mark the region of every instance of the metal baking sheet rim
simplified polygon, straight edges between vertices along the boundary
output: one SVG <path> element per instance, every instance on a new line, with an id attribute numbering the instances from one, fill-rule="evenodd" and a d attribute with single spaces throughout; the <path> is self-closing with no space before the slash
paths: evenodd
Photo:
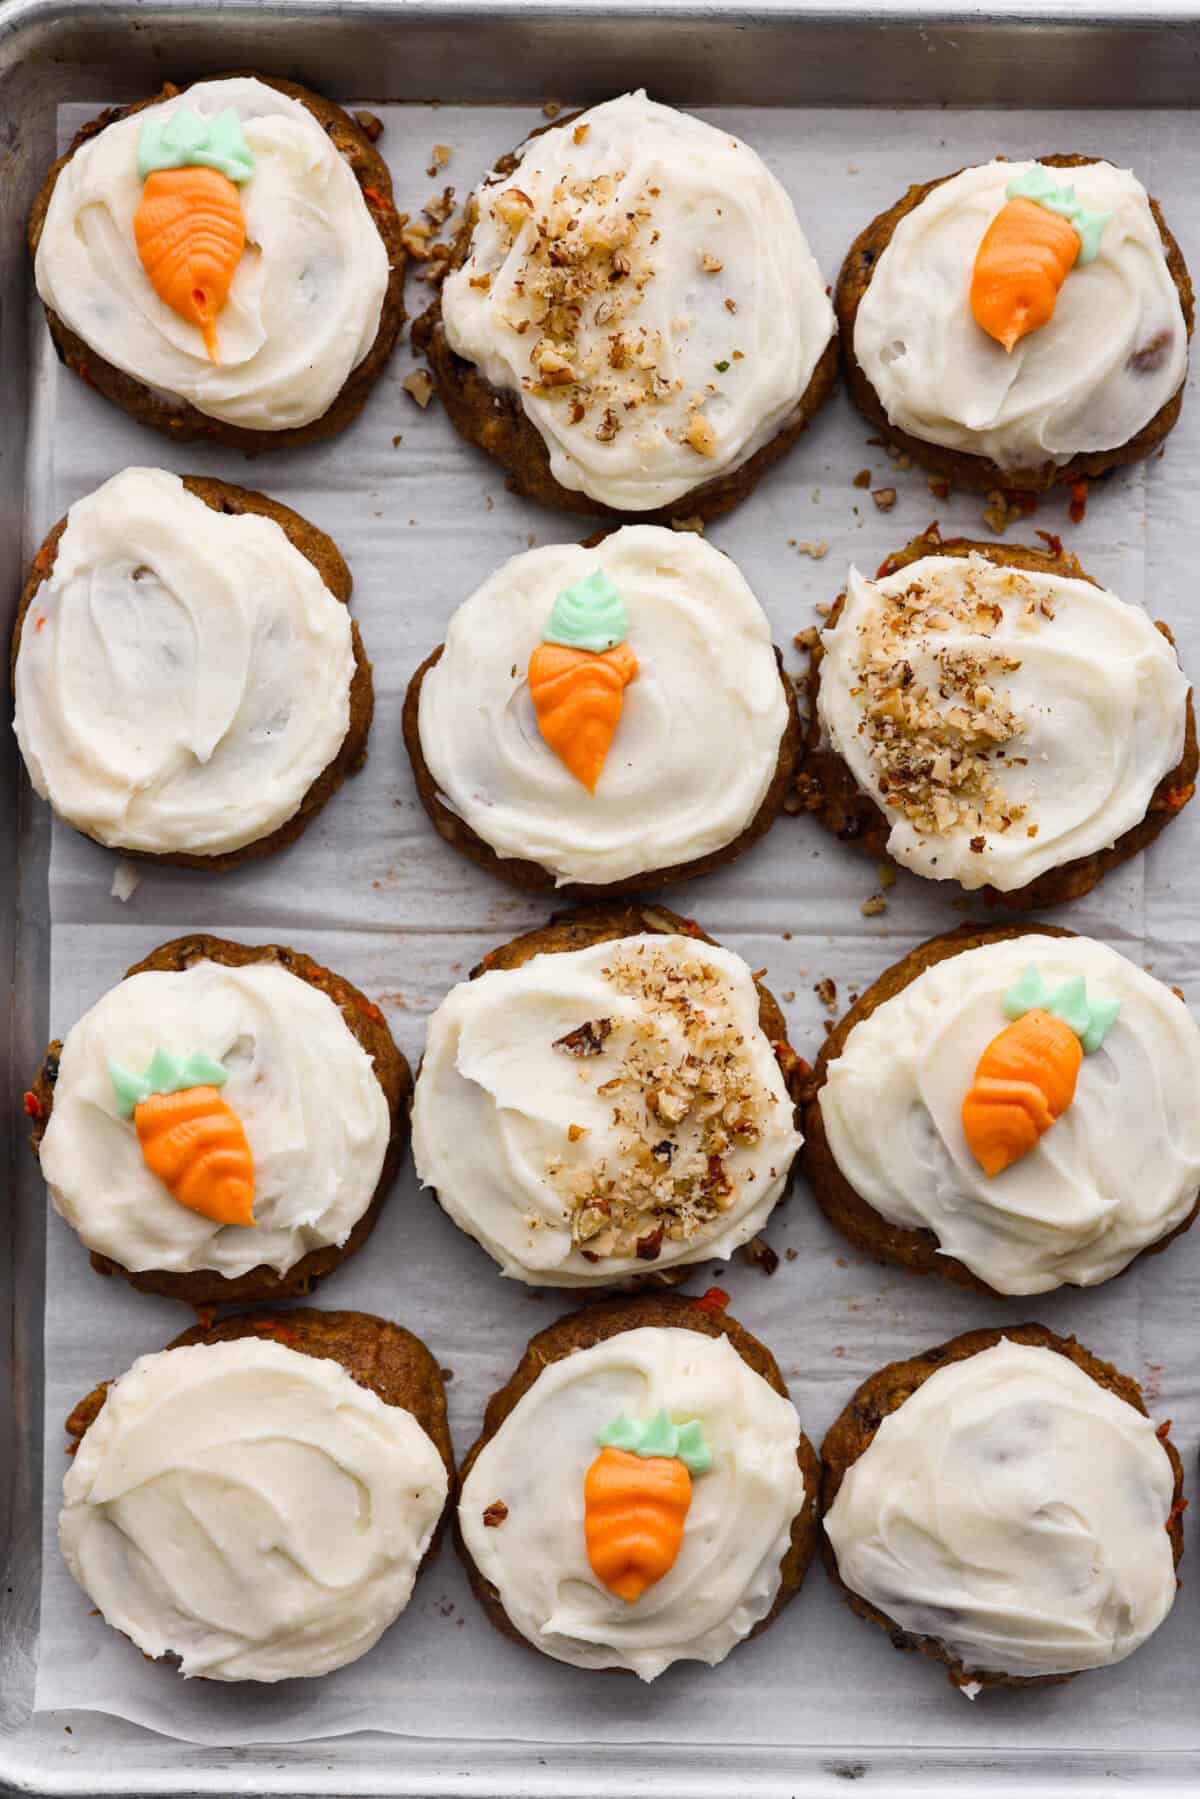
<path id="1" fill-rule="evenodd" d="M 699 104 L 725 100 L 945 104 L 944 76 L 955 73 L 955 100 L 1090 103 L 1192 104 L 1200 65 L 1200 6 L 1176 0 L 1138 7 L 1107 0 L 969 7 L 933 0 L 923 6 L 675 4 L 672 0 L 575 0 L 569 8 L 534 0 L 346 0 L 160 0 L 130 8 L 104 0 L 0 0 L 0 367 L 7 401 L 0 439 L 0 560 L 11 621 L 28 550 L 25 465 L 31 332 L 42 328 L 29 288 L 23 226 L 28 205 L 54 152 L 54 111 L 62 99 L 142 94 L 182 67 L 193 74 L 249 64 L 310 78 L 331 93 L 409 100 L 435 95 L 486 102 L 580 86 L 579 48 L 588 47 L 585 87 L 601 94 L 643 79 L 646 48 L 665 56 L 667 98 Z M 326 1742 L 219 1751 L 178 1742 L 90 1713 L 88 1758 L 73 1755 L 62 1719 L 32 1714 L 40 1540 L 44 1190 L 27 1150 L 19 1094 L 46 1036 L 48 817 L 22 783 L 14 738 L 0 732 L 0 824 L 21 855 L 8 858 L 0 907 L 0 946 L 11 989 L 0 1049 L 7 1108 L 3 1147 L 11 1203 L 0 1214 L 0 1791 L 74 1794 L 305 1793 L 526 1796 L 607 1795 L 724 1799 L 735 1786 L 751 1799 L 838 1793 L 861 1778 L 872 1793 L 960 1790 L 965 1774 L 979 1793 L 1087 1792 L 1114 1778 L 1147 1790 L 1174 1790 L 1200 1775 L 1200 1754 L 1136 1749 L 1103 1755 L 981 1750 L 978 1755 L 916 1747 L 707 1750 L 699 1767 L 682 1746 L 466 1744 L 449 1754 L 444 1741 L 357 1735 Z M 463 30 L 488 49 L 463 76 Z M 1072 68 L 1089 78 L 1062 86 Z"/>

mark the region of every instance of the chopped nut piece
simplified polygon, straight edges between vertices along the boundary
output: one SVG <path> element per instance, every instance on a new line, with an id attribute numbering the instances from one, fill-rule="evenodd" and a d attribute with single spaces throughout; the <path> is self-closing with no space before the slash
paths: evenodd
<path id="1" fill-rule="evenodd" d="M 659 1256 L 664 1235 L 664 1226 L 660 1223 L 655 1229 L 637 1240 L 636 1247 L 636 1257 L 640 1260 L 656 1260 Z"/>
<path id="2" fill-rule="evenodd" d="M 861 912 L 863 916 L 870 917 L 879 915 L 887 911 L 887 902 L 883 895 L 878 893 L 869 897 L 861 906 Z"/>
<path id="3" fill-rule="evenodd" d="M 686 434 L 686 442 L 703 457 L 713 457 L 717 452 L 717 435 L 710 421 L 701 413 L 697 412 L 692 415 Z"/>
<path id="4" fill-rule="evenodd" d="M 508 1515 L 508 1506 L 503 1500 L 497 1500 L 486 1507 L 482 1514 L 483 1525 L 487 1528 L 496 1528 L 503 1524 Z"/>
<path id="5" fill-rule="evenodd" d="M 568 1127 L 568 1140 L 571 1142 L 577 1142 L 589 1134 L 589 1127 L 585 1127 L 572 1123 Z"/>
<path id="6" fill-rule="evenodd" d="M 944 500 L 948 498 L 951 490 L 949 481 L 931 474 L 927 478 L 927 483 L 929 490 L 937 499 Z"/>
<path id="7" fill-rule="evenodd" d="M 356 110 L 353 115 L 356 122 L 370 143 L 375 143 L 382 134 L 384 128 L 381 120 L 374 113 L 364 110 Z"/>
<path id="8" fill-rule="evenodd" d="M 764 1275 L 773 1275 L 779 1265 L 779 1254 L 760 1236 L 754 1236 L 742 1246 L 743 1257 L 750 1265 L 759 1268 Z"/>
<path id="9" fill-rule="evenodd" d="M 594 1057 L 603 1053 L 604 1045 L 613 1030 L 612 1021 L 606 1017 L 592 1021 L 586 1021 L 574 1030 L 554 1041 L 553 1047 L 567 1054 L 578 1057 Z"/>
<path id="10" fill-rule="evenodd" d="M 829 545 L 826 540 L 812 541 L 801 540 L 794 544 L 799 554 L 806 555 L 815 560 L 820 560 L 828 553 Z"/>
<path id="11" fill-rule="evenodd" d="M 822 977 L 814 986 L 813 990 L 824 1007 L 831 1011 L 836 1009 L 837 1003 L 837 989 L 836 982 L 830 977 Z"/>
<path id="12" fill-rule="evenodd" d="M 495 217 L 515 232 L 520 230 L 533 213 L 533 202 L 521 188 L 509 187 L 502 192 L 495 201 L 493 209 Z"/>
<path id="13" fill-rule="evenodd" d="M 986 838 L 982 835 L 977 835 L 970 838 L 969 847 L 972 853 L 978 854 L 982 854 L 986 847 Z"/>
<path id="14" fill-rule="evenodd" d="M 434 394 L 434 383 L 431 375 L 427 369 L 419 368 L 412 371 L 401 384 L 406 392 L 411 396 L 422 409 L 427 408 Z"/>
<path id="15" fill-rule="evenodd" d="M 702 252 L 701 257 L 701 265 L 704 272 L 709 273 L 717 273 L 722 271 L 724 265 L 722 260 L 710 252 Z"/>
<path id="16" fill-rule="evenodd" d="M 872 498 L 877 508 L 881 511 L 889 511 L 895 506 L 897 499 L 897 492 L 895 488 L 888 487 L 872 491 Z"/>
<path id="17" fill-rule="evenodd" d="M 852 485 L 857 488 L 861 489 L 865 489 L 869 487 L 871 478 L 871 472 L 869 468 L 862 468 L 857 472 L 853 478 Z"/>
<path id="18" fill-rule="evenodd" d="M 736 303 L 731 297 L 727 297 L 724 302 L 725 310 L 734 315 L 737 311 L 737 307 Z M 734 359 L 741 359 L 740 353 L 735 351 L 734 354 Z"/>
<path id="19" fill-rule="evenodd" d="M 577 145 L 582 145 L 585 141 L 590 131 L 590 125 L 585 122 L 581 122 L 574 127 L 573 134 L 573 142 Z"/>

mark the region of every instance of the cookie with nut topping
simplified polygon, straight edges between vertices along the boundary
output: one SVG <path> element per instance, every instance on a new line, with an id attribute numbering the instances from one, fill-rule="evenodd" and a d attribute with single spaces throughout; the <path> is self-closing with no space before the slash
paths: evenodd
<path id="1" fill-rule="evenodd" d="M 503 157 L 471 198 L 440 295 L 414 328 L 414 341 L 428 356 L 442 401 L 457 430 L 504 465 L 517 492 L 560 509 L 668 524 L 674 519 L 709 520 L 734 507 L 799 436 L 833 386 L 837 365 L 836 331 L 825 284 L 785 191 L 752 148 L 727 133 L 634 92 L 534 133 L 513 155 Z"/>
<path id="2" fill-rule="evenodd" d="M 413 1147 L 418 1176 L 454 1222 L 488 1251 L 505 1275 L 535 1286 L 594 1288 L 677 1281 L 696 1263 L 726 1257 L 756 1234 L 786 1191 L 800 1139 L 790 1087 L 798 1068 L 777 1003 L 740 956 L 713 943 L 694 923 L 655 906 L 608 904 L 568 912 L 493 952 L 432 1014 L 413 1102 Z"/>
<path id="3" fill-rule="evenodd" d="M 797 779 L 799 801 L 839 837 L 930 880 L 954 883 L 1013 910 L 1043 909 L 1087 894 L 1108 872 L 1150 844 L 1192 797 L 1199 762 L 1192 697 L 1168 628 L 1093 579 L 1054 539 L 1046 550 L 942 538 L 934 527 L 885 561 L 873 580 L 853 569 L 825 629 L 810 641 L 810 725 Z"/>

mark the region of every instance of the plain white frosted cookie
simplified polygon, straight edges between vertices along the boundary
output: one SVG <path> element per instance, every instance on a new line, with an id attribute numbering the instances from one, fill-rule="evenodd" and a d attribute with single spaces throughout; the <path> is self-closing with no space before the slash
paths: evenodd
<path id="1" fill-rule="evenodd" d="M 49 573 L 39 585 L 23 620 L 14 673 L 15 731 L 34 788 L 67 823 L 108 847 L 154 855 L 225 856 L 271 835 L 297 815 L 311 787 L 338 758 L 349 732 L 356 653 L 349 611 L 274 518 L 212 508 L 167 470 L 132 467 L 72 505 Z"/>
<path id="2" fill-rule="evenodd" d="M 824 1522 L 842 1582 L 907 1633 L 936 1640 L 970 1673 L 1042 1679 L 1112 1665 L 1136 1651 L 1163 1622 L 1175 1599 L 1177 1583 L 1169 1534 L 1176 1477 L 1151 1420 L 1055 1349 L 1002 1339 L 993 1346 L 935 1369 L 882 1423 L 846 1472 Z"/>
<path id="3" fill-rule="evenodd" d="M 142 1357 L 111 1386 L 65 1477 L 58 1538 L 71 1573 L 106 1620 L 149 1657 L 177 1656 L 181 1674 L 214 1680 L 270 1682 L 325 1674 L 364 1655 L 405 1608 L 448 1495 L 448 1475 L 438 1447 L 413 1415 L 360 1384 L 335 1360 L 298 1352 L 281 1342 L 247 1338 L 180 1347 Z"/>

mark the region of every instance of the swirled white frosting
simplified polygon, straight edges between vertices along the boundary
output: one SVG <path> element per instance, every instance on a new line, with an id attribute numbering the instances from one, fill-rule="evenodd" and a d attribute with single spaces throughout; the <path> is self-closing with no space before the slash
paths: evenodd
<path id="1" fill-rule="evenodd" d="M 577 545 L 547 546 L 516 556 L 487 581 L 450 619 L 443 656 L 422 682 L 419 717 L 422 750 L 444 801 L 500 856 L 530 858 L 552 871 L 558 881 L 603 884 L 699 858 L 728 845 L 755 817 L 773 777 L 788 713 L 765 614 L 735 564 L 697 536 L 648 525 L 617 530 L 592 551 Z M 594 796 L 572 775 L 541 737 L 527 683 L 529 657 L 540 641 L 557 593 L 601 567 L 621 591 L 629 619 L 628 642 L 638 659 L 638 677 L 625 689 L 621 720 Z"/>
<path id="2" fill-rule="evenodd" d="M 413 1107 L 413 1152 L 420 1183 L 433 1188 L 448 1215 L 494 1257 L 504 1274 L 537 1286 L 608 1285 L 637 1272 L 726 1256 L 758 1231 L 785 1188 L 790 1164 L 802 1140 L 772 1046 L 758 1025 L 758 996 L 749 968 L 737 954 L 681 936 L 646 934 L 572 951 L 539 954 L 516 970 L 494 970 L 455 986 L 431 1017 Z M 709 1162 L 715 1109 L 696 1083 L 722 1094 L 727 1056 L 730 1100 L 718 1174 Z M 633 1240 L 652 1235 L 657 1220 L 666 1225 L 656 1254 L 638 1259 Z M 593 1049 L 574 1054 L 563 1040 L 591 1026 Z M 647 1107 L 656 1090 L 667 1094 L 667 1120 Z M 664 989 L 684 996 L 679 1006 L 662 1004 Z"/>
<path id="3" fill-rule="evenodd" d="M 1187 334 L 1182 308 L 1145 190 L 1132 173 L 1103 161 L 1052 172 L 1090 208 L 1111 213 L 1094 260 L 1069 271 L 1048 324 L 1022 338 L 1010 354 L 974 321 L 969 296 L 974 259 L 988 226 L 1006 202 L 1006 184 L 1036 166 L 1030 161 L 996 161 L 967 169 L 940 184 L 900 222 L 877 262 L 857 313 L 854 352 L 893 425 L 924 441 L 989 458 L 1006 470 L 1063 464 L 1077 453 L 1120 447 L 1136 435 L 1181 386 L 1187 367 Z"/>
<path id="4" fill-rule="evenodd" d="M 941 1248 L 1001 1294 L 1033 1294 L 1068 1284 L 1091 1286 L 1117 1275 L 1137 1254 L 1183 1223 L 1200 1193 L 1200 1029 L 1174 991 L 1098 941 L 1031 934 L 963 951 L 926 970 L 852 1029 L 841 1054 L 830 1062 L 818 1100 L 833 1159 L 852 1188 L 891 1224 L 933 1230 Z M 1083 1057 L 1073 1102 L 1028 1153 L 991 1179 L 970 1154 L 960 1111 L 982 1051 L 1008 1022 L 1001 1003 L 1007 988 L 1031 965 L 1053 986 L 1083 975 L 1090 996 L 1120 999 L 1121 1011 L 1099 1050 Z"/>
<path id="5" fill-rule="evenodd" d="M 543 439 L 557 482 L 618 510 L 643 511 L 669 504 L 715 476 L 737 468 L 788 424 L 831 337 L 835 321 L 820 273 L 785 190 L 750 147 L 710 124 L 651 101 L 639 90 L 590 109 L 579 120 L 528 139 L 512 175 L 477 189 L 478 216 L 468 260 L 443 284 L 442 307 L 447 339 L 497 389 L 514 393 Z M 700 411 L 712 430 L 705 454 L 688 441 L 689 421 Z M 531 202 L 527 220 L 512 212 L 513 193 Z"/>
<path id="6" fill-rule="evenodd" d="M 233 1278 L 263 1263 L 283 1274 L 312 1249 L 343 1243 L 374 1197 L 390 1136 L 389 1110 L 371 1059 L 355 1039 L 329 996 L 275 963 L 254 963 L 238 968 L 201 960 L 183 971 L 147 971 L 131 976 L 106 993 L 65 1036 L 50 1120 L 40 1147 L 41 1168 L 55 1206 L 89 1248 L 111 1258 L 129 1272 L 214 1270 Z M 229 1073 L 221 1095 L 241 1119 L 254 1162 L 254 1226 L 223 1226 L 179 1204 L 144 1161 L 134 1123 L 120 1116 L 108 1066 L 110 1059 L 136 1072 L 146 1067 L 159 1047 L 176 1056 L 199 1050 L 221 1062 Z"/>
<path id="7" fill-rule="evenodd" d="M 435 1444 L 412 1414 L 361 1386 L 337 1363 L 254 1338 L 177 1348 L 142 1357 L 111 1387 L 66 1476 L 58 1537 L 71 1573 L 106 1619 L 148 1656 L 176 1655 L 184 1676 L 268 1682 L 326 1673 L 364 1655 L 403 1611 L 448 1495 L 447 1472 Z"/>
<path id="8" fill-rule="evenodd" d="M 938 1638 L 970 1670 L 1030 1677 L 1076 1672 L 1120 1662 L 1148 1639 L 1170 1611 L 1177 1591 L 1171 1544 L 1165 1528 L 1174 1495 L 1173 1471 L 1151 1421 L 1054 1350 L 1006 1341 L 937 1370 L 883 1422 L 847 1475 L 824 1521 L 843 1582 L 910 1632 Z"/>
<path id="9" fill-rule="evenodd" d="M 111 124 L 77 150 L 60 172 L 48 208 L 35 260 L 36 285 L 42 301 L 104 360 L 153 389 L 184 400 L 208 416 L 242 428 L 269 431 L 305 426 L 326 412 L 375 339 L 389 277 L 387 253 L 348 163 L 306 106 L 250 76 L 194 84 L 181 95 Z M 136 169 L 138 140 L 144 121 L 169 117 L 182 105 L 209 119 L 231 106 L 238 114 L 255 161 L 254 174 L 240 189 L 247 244 L 216 322 L 221 365 L 209 361 L 201 332 L 160 299 L 141 265 L 132 227 L 143 189 Z"/>
<path id="10" fill-rule="evenodd" d="M 780 1587 L 780 1561 L 789 1548 L 791 1525 L 806 1500 L 805 1481 L 796 1459 L 800 1425 L 793 1405 L 745 1363 L 727 1340 L 671 1327 L 639 1327 L 549 1364 L 477 1457 L 463 1485 L 458 1515 L 463 1539 L 477 1569 L 496 1588 L 510 1621 L 538 1650 L 581 1668 L 628 1668 L 648 1682 L 681 1658 L 718 1664 L 768 1612 Z M 662 1408 L 677 1422 L 699 1419 L 714 1459 L 711 1471 L 695 1478 L 680 1551 L 672 1568 L 631 1604 L 606 1589 L 589 1565 L 584 1535 L 584 1478 L 598 1452 L 597 1435 L 620 1411 L 640 1419 Z M 484 1511 L 499 1500 L 508 1510 L 499 1526 L 484 1524 Z"/>
<path id="11" fill-rule="evenodd" d="M 1183 755 L 1188 687 L 1172 645 L 1144 611 L 1088 581 L 994 565 L 981 557 L 930 556 L 875 582 L 852 570 L 837 626 L 824 632 L 817 713 L 826 737 L 891 824 L 887 850 L 897 861 L 926 878 L 957 881 L 969 890 L 988 883 L 1003 892 L 1021 888 L 1046 871 L 1110 846 L 1144 818 L 1156 787 Z M 869 714 L 882 697 L 871 686 L 905 684 L 899 700 L 926 689 L 942 721 L 963 704 L 966 681 L 945 682 L 944 670 L 966 658 L 1015 716 L 1016 734 L 995 740 L 979 732 L 970 747 L 982 750 L 1000 796 L 988 817 L 969 804 L 949 806 L 940 830 L 895 803 L 885 785 L 892 743 L 915 742 L 905 727 L 886 720 L 882 744 Z M 947 766 L 945 790 L 953 800 L 954 773 Z M 914 591 L 925 611 L 914 614 Z"/>
<path id="12" fill-rule="evenodd" d="M 295 815 L 308 789 L 338 753 L 348 729 L 355 660 L 348 611 L 273 519 L 214 511 L 165 470 L 129 467 L 71 508 L 54 565 L 26 615 L 14 676 L 16 734 L 34 786 L 70 824 L 111 848 L 220 855 L 266 836 Z"/>

